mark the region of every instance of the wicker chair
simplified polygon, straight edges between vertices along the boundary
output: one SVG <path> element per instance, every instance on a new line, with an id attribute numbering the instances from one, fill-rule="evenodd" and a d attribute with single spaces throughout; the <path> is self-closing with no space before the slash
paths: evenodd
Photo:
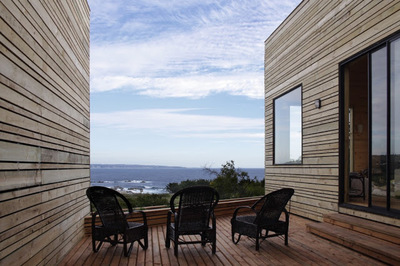
<path id="1" fill-rule="evenodd" d="M 201 243 L 203 247 L 207 243 L 212 243 L 212 253 L 215 254 L 216 250 L 216 220 L 214 214 L 214 209 L 219 200 L 219 193 L 214 189 L 207 186 L 195 186 L 183 189 L 175 193 L 170 200 L 170 210 L 168 213 L 167 220 L 166 247 L 169 248 L 171 239 L 174 243 L 174 252 L 175 256 L 178 256 L 178 245 L 183 244 L 192 244 Z M 194 240 L 192 241 L 185 239 L 179 237 L 185 235 L 200 235 L 200 240 Z M 175 205 L 175 200 L 178 201 L 178 205 L 176 209 Z M 174 219 L 172 223 L 172 215 Z M 210 224 L 210 218 L 211 220 L 211 227 Z"/>
<path id="2" fill-rule="evenodd" d="M 259 250 L 259 239 L 265 240 L 266 238 L 284 235 L 285 237 L 285 245 L 288 245 L 289 212 L 287 211 L 285 207 L 294 193 L 294 190 L 290 188 L 284 188 L 265 195 L 251 207 L 246 206 L 238 207 L 234 212 L 232 220 L 231 218 L 232 240 L 236 245 L 240 240 L 241 235 L 245 235 L 252 238 L 255 238 L 256 244 L 256 250 Z M 247 211 L 245 215 L 238 216 L 240 211 Z M 284 220 L 279 220 L 283 211 L 284 215 Z M 235 234 L 239 234 L 236 240 L 235 238 Z M 274 234 L 267 234 L 271 231 Z"/>
<path id="3" fill-rule="evenodd" d="M 86 192 L 87 196 L 96 209 L 96 212 L 92 212 L 92 243 L 93 251 L 97 252 L 100 248 L 103 242 L 110 242 L 113 246 L 119 243 L 123 244 L 124 255 L 128 257 L 136 240 L 145 251 L 148 246 L 148 230 L 146 216 L 144 212 L 140 211 L 133 211 L 132 207 L 128 200 L 121 194 L 114 190 L 105 187 L 97 186 L 93 186 L 88 188 Z M 138 215 L 140 219 L 144 223 L 130 222 L 127 221 L 127 216 L 131 216 L 134 214 Z M 119 200 L 124 201 L 128 208 L 129 214 L 124 213 L 119 203 Z M 101 220 L 102 225 L 96 225 L 95 220 L 97 215 L 99 215 Z M 140 239 L 145 239 L 143 244 Z M 129 249 L 128 247 L 128 243 L 130 243 Z"/>

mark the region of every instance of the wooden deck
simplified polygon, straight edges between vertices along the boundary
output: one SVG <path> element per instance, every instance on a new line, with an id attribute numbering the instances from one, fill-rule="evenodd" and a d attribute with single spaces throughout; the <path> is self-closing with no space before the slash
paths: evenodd
<path id="1" fill-rule="evenodd" d="M 261 243 L 259 251 L 255 251 L 255 242 L 244 236 L 236 246 L 232 243 L 230 235 L 230 216 L 217 217 L 217 254 L 212 255 L 210 246 L 192 245 L 180 245 L 178 259 L 173 254 L 173 248 L 165 249 L 165 226 L 155 226 L 149 227 L 149 248 L 144 252 L 136 242 L 129 259 L 123 256 L 122 245 L 112 246 L 106 242 L 97 254 L 91 250 L 91 237 L 85 237 L 63 260 L 59 265 L 365 265 L 386 265 L 378 261 L 336 244 L 306 232 L 306 224 L 312 221 L 293 215 L 290 219 L 289 245 L 285 247 L 283 238 L 278 237 L 269 239 Z"/>

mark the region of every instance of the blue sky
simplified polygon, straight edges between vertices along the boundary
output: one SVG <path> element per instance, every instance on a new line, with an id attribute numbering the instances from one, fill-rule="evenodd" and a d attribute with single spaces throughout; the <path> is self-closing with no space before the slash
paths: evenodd
<path id="1" fill-rule="evenodd" d="M 91 163 L 108 163 L 158 165 L 196 167 L 219 167 L 227 161 L 234 160 L 237 168 L 264 167 L 264 41 L 301 1 L 299 0 L 211 1 L 205 0 L 88 0 L 91 10 Z"/>

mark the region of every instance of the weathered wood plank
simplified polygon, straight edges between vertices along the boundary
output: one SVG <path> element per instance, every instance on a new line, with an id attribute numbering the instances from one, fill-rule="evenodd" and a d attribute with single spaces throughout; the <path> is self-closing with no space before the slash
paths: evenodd
<path id="1" fill-rule="evenodd" d="M 230 216 L 217 217 L 217 249 L 216 254 L 212 254 L 209 246 L 203 247 L 199 244 L 181 245 L 179 251 L 178 259 L 173 254 L 173 247 L 167 249 L 164 244 L 165 230 L 165 225 L 151 227 L 149 233 L 149 249 L 144 251 L 136 244 L 128 261 L 130 265 L 143 265 L 145 261 L 147 265 L 154 265 L 161 261 L 162 265 L 285 265 L 346 265 L 350 264 L 365 265 L 384 265 L 380 262 L 311 234 L 306 231 L 306 224 L 309 220 L 291 214 L 289 232 L 289 245 L 285 247 L 283 238 L 270 238 L 260 244 L 260 251 L 255 251 L 255 242 L 244 236 L 236 246 L 231 240 L 230 225 Z M 87 237 L 81 247 L 86 250 L 75 249 L 77 254 L 68 254 L 60 265 L 90 265 L 100 263 L 119 261 L 119 265 L 126 265 L 126 261 L 120 253 L 120 248 L 113 247 L 106 242 L 97 254 L 91 251 L 91 238 Z"/>
<path id="2" fill-rule="evenodd" d="M 66 69 L 62 69 L 58 67 L 57 62 L 62 62 L 68 57 L 60 58 L 60 54 L 65 53 L 65 51 L 61 48 L 52 54 L 48 55 L 46 53 L 54 51 L 50 48 L 52 43 L 49 43 L 47 47 L 42 48 L 40 43 L 46 41 L 45 37 L 44 39 L 33 39 L 43 37 L 38 34 L 33 37 L 30 35 L 20 23 L 24 23 L 23 25 L 28 27 L 32 32 L 41 30 L 40 26 L 29 28 L 30 24 L 26 18 L 22 15 L 16 18 L 18 13 L 8 14 L 8 16 L 4 16 L 9 24 L 16 24 L 12 30 L 5 22 L 1 21 L 0 22 L 6 33 L 10 32 L 17 29 L 16 34 L 13 35 L 9 34 L 10 39 L 3 38 L 3 42 L 7 45 L 9 51 L 3 51 L 7 56 L 11 57 L 10 51 L 14 53 L 20 60 L 12 59 L 24 70 L 21 74 L 25 72 L 33 76 L 49 89 L 57 95 L 63 95 L 63 100 L 67 101 L 74 106 L 73 110 L 79 110 L 85 112 L 88 107 L 88 101 L 86 106 L 82 106 L 83 98 L 81 98 L 70 88 L 76 86 L 71 81 L 67 84 L 63 81 L 70 77 L 65 74 L 63 74 Z M 59 75 L 66 75 L 64 79 L 59 79 Z M 8 8 L 14 7 L 12 3 L 9 3 Z M 4 13 L 8 10 L 5 6 L 4 8 Z M 48 59 L 44 62 L 42 58 Z M 85 86 L 85 84 L 78 84 L 81 86 Z M 18 10 L 15 6 L 14 11 Z M 55 68 L 57 72 L 53 71 Z M 45 67 L 48 64 L 52 64 Z M 42 54 L 37 54 L 41 52 Z"/>
<path id="3" fill-rule="evenodd" d="M 0 213 L 0 264 L 18 265 L 29 264 L 56 265 L 76 243 L 80 241 L 84 234 L 83 217 L 89 213 L 89 203 L 84 192 L 90 184 L 90 157 L 89 62 L 89 7 L 86 0 L 73 1 L 69 3 L 62 1 L 33 1 L 5 0 L 0 2 L 0 132 Z"/>

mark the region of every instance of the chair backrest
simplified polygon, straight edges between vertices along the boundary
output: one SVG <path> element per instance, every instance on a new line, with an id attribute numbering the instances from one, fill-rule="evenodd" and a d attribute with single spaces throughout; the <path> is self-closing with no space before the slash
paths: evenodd
<path id="1" fill-rule="evenodd" d="M 97 186 L 93 186 L 88 188 L 86 192 L 87 196 L 91 202 L 95 207 L 99 215 L 102 222 L 104 228 L 113 232 L 114 233 L 119 233 L 123 232 L 128 226 L 125 215 L 120 204 L 119 203 L 118 198 L 122 199 L 126 204 L 130 212 L 132 212 L 132 207 L 128 200 L 124 196 L 118 192 L 114 190 L 105 187 Z"/>
<path id="2" fill-rule="evenodd" d="M 215 207 L 219 200 L 219 196 L 218 192 L 214 189 L 208 186 L 195 186 L 183 189 L 175 193 L 172 197 L 170 201 L 170 206 L 172 211 L 176 213 L 175 220 L 176 227 L 180 230 L 185 230 L 192 231 L 201 230 L 201 228 L 207 228 L 209 225 L 209 221 Z M 178 205 L 178 209 L 175 208 L 175 201 L 177 198 L 179 200 Z"/>
<path id="3" fill-rule="evenodd" d="M 294 189 L 288 188 L 285 188 L 272 192 L 264 196 L 264 203 L 259 211 L 255 220 L 255 223 L 261 225 L 268 225 L 276 223 L 279 219 L 280 216 L 285 208 L 286 205 L 291 198 L 294 193 Z"/>

